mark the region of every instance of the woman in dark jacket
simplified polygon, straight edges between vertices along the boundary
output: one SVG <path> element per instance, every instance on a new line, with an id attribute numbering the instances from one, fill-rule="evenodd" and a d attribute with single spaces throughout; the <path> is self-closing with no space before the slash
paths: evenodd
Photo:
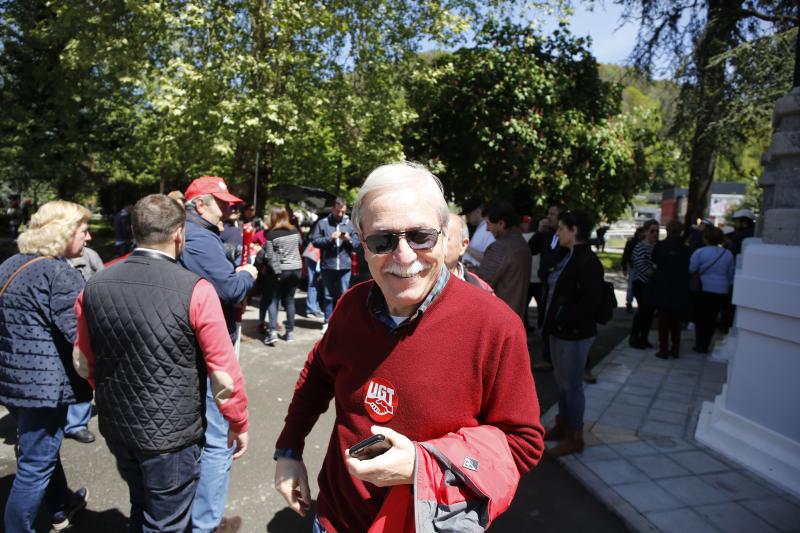
<path id="1" fill-rule="evenodd" d="M 595 316 L 601 306 L 604 278 L 603 267 L 588 243 L 593 224 L 591 216 L 581 210 L 559 214 L 558 235 L 560 245 L 569 250 L 569 254 L 553 268 L 548 277 L 548 289 L 544 330 L 549 333 L 551 354 L 558 391 L 558 413 L 555 426 L 546 432 L 545 440 L 559 440 L 559 444 L 549 450 L 550 455 L 559 456 L 583 451 L 583 420 L 585 405 L 585 398 L 583 390 L 583 373 L 589 351 L 597 333 Z"/>
<path id="2" fill-rule="evenodd" d="M 78 376 L 72 365 L 72 349 L 76 332 L 75 301 L 84 285 L 83 276 L 66 260 L 81 256 L 85 243 L 91 239 L 86 227 L 90 212 L 80 206 L 66 201 L 52 201 L 43 205 L 32 217 L 28 228 L 18 239 L 19 253 L 0 264 L 0 286 L 5 286 L 5 291 L 0 297 L 0 402 L 7 407 L 17 423 L 19 450 L 16 475 L 5 507 L 4 524 L 6 532 L 33 532 L 33 523 L 43 498 L 51 516 L 54 529 L 69 527 L 71 517 L 86 506 L 86 490 L 69 491 L 59 455 L 69 404 L 91 401 L 91 390 L 87 382 Z"/>
<path id="3" fill-rule="evenodd" d="M 651 289 L 652 302 L 658 314 L 659 349 L 655 356 L 664 359 L 679 356 L 682 321 L 688 317 L 689 309 L 689 264 L 690 252 L 681 239 L 683 224 L 676 220 L 672 220 L 666 225 L 667 239 L 655 243 L 652 259 L 655 266 Z M 670 338 L 672 348 L 669 347 Z"/>

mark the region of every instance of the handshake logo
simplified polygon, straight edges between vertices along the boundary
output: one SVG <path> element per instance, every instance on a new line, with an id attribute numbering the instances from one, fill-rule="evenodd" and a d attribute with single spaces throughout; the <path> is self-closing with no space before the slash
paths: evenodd
<path id="1" fill-rule="evenodd" d="M 372 420 L 379 423 L 385 423 L 392 419 L 397 409 L 399 403 L 395 388 L 388 380 L 381 378 L 372 378 L 365 388 L 364 401 L 365 409 Z"/>

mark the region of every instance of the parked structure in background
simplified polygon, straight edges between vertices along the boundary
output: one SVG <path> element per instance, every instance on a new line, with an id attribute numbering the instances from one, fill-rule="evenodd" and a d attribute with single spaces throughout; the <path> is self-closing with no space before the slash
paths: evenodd
<path id="1" fill-rule="evenodd" d="M 745 198 L 746 185 L 742 183 L 717 182 L 712 184 L 709 205 L 705 207 L 708 214 L 707 218 L 718 224 L 729 222 L 725 216 L 742 203 Z M 686 214 L 688 189 L 680 188 L 674 188 L 663 191 L 661 200 L 660 221 L 662 225 L 666 225 L 670 220 L 677 219 L 682 222 Z"/>

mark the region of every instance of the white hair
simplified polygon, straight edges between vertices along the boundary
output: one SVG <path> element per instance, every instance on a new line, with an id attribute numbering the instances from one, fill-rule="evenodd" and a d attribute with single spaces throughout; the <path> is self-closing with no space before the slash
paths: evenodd
<path id="1" fill-rule="evenodd" d="M 363 203 L 367 195 L 382 189 L 399 189 L 407 187 L 416 189 L 423 192 L 437 212 L 439 226 L 446 234 L 447 230 L 449 212 L 440 180 L 421 164 L 413 162 L 403 161 L 379 166 L 368 175 L 358 193 L 352 209 L 351 219 L 356 231 L 360 234 L 363 214 Z"/>
<path id="2" fill-rule="evenodd" d="M 449 221 L 456 222 L 459 233 L 460 233 L 461 241 L 465 240 L 469 240 L 469 230 L 467 226 L 462 217 L 454 213 L 449 213 Z"/>

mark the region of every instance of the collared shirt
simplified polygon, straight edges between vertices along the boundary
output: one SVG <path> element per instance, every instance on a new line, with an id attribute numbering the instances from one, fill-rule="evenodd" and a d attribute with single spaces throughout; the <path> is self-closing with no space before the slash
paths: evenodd
<path id="1" fill-rule="evenodd" d="M 146 252 L 159 254 L 167 258 L 172 262 L 176 262 L 175 257 L 160 250 L 149 248 L 138 246 L 133 251 L 134 255 L 138 251 L 146 251 Z"/>
<path id="2" fill-rule="evenodd" d="M 450 273 L 446 266 L 442 265 L 441 271 L 437 280 L 427 297 L 423 301 L 420 306 L 414 314 L 398 324 L 395 321 L 389 311 L 385 298 L 377 284 L 375 283 L 368 294 L 366 304 L 369 312 L 385 325 L 390 332 L 393 332 L 399 328 L 412 323 L 420 318 L 435 299 L 443 290 L 450 278 Z"/>

